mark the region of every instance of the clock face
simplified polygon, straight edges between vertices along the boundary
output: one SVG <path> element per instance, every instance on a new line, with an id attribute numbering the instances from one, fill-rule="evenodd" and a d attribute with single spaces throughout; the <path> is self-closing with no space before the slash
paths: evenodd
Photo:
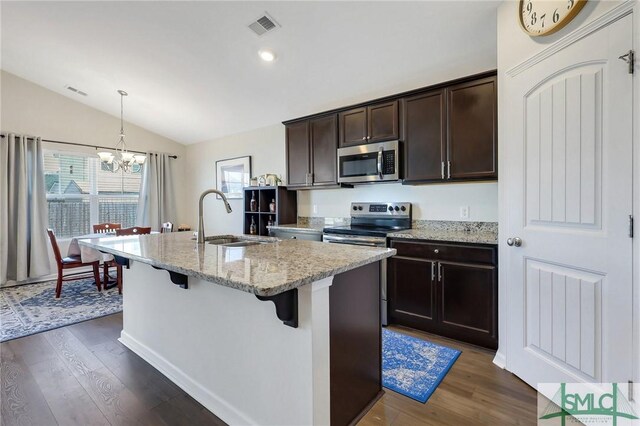
<path id="1" fill-rule="evenodd" d="M 587 0 L 520 0 L 520 6 L 519 11 L 520 19 L 520 23 L 525 32 L 533 36 L 547 35 L 559 30 L 572 20 L 582 8 Z"/>

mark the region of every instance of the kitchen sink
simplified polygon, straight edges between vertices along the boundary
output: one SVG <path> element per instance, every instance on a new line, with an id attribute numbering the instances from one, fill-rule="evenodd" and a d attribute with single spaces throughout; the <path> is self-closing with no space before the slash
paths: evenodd
<path id="1" fill-rule="evenodd" d="M 222 237 L 214 237 L 211 239 L 207 239 L 207 243 L 217 245 L 228 247 L 244 247 L 275 242 L 276 241 L 263 241 L 247 239 L 239 237 L 231 236 L 226 236 Z"/>

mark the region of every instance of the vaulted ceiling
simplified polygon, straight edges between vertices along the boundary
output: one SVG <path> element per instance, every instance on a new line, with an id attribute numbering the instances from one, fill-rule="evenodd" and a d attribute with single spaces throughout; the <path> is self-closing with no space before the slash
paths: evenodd
<path id="1" fill-rule="evenodd" d="M 185 144 L 194 143 L 273 124 L 284 120 L 493 68 L 496 64 L 496 10 L 499 2 L 477 1 L 375 2 L 180 2 L 58 2 L 3 2 L 1 6 L 1 66 L 5 70 L 83 103 L 114 115 L 119 115 L 119 88 L 128 91 L 130 96 L 125 100 L 125 117 L 129 121 Z M 266 11 L 282 26 L 260 37 L 246 27 Z M 263 62 L 256 53 L 265 47 L 276 51 L 277 61 L 270 63 Z M 70 92 L 67 84 L 88 93 L 86 97 Z"/>

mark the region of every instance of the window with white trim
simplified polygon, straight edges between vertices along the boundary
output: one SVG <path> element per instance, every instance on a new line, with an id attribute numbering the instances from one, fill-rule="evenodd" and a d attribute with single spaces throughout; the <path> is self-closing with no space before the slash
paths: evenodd
<path id="1" fill-rule="evenodd" d="M 119 223 L 124 227 L 135 226 L 141 179 L 141 171 L 130 173 L 119 171 L 114 173 L 96 157 L 88 154 L 44 150 L 45 186 L 49 212 L 49 226 L 55 233 L 58 238 L 65 238 L 92 233 L 92 224 L 105 223 Z"/>

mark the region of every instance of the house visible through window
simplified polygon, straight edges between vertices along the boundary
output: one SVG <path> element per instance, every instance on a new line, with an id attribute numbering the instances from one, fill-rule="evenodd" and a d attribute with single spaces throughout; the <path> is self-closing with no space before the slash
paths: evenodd
<path id="1" fill-rule="evenodd" d="M 120 171 L 113 173 L 110 167 L 103 165 L 98 158 L 90 155 L 45 151 L 44 155 L 45 175 L 45 183 L 49 212 L 49 227 L 54 230 L 58 239 L 91 233 L 93 224 L 109 222 L 122 224 L 122 227 L 136 226 L 136 216 L 141 178 L 141 172 L 127 173 Z"/>

